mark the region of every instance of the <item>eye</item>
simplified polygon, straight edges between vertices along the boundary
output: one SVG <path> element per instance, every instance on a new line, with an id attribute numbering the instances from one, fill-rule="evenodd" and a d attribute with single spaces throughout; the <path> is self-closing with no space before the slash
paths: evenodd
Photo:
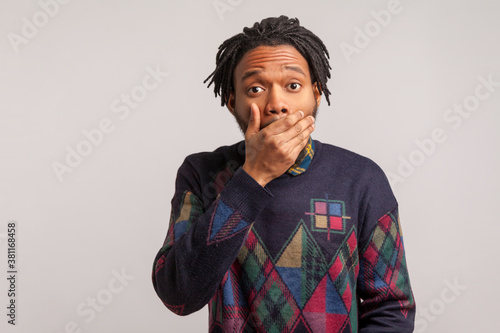
<path id="1" fill-rule="evenodd" d="M 256 94 L 263 91 L 264 89 L 258 86 L 253 86 L 255 87 L 250 87 L 248 90 L 249 93 Z"/>
<path id="2" fill-rule="evenodd" d="M 301 84 L 297 83 L 292 83 L 287 86 L 292 90 L 299 90 L 301 88 Z"/>

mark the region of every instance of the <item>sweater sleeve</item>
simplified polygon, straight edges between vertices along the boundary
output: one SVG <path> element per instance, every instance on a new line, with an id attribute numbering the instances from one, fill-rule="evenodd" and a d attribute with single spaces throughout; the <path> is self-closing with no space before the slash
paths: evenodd
<path id="1" fill-rule="evenodd" d="M 397 206 L 379 218 L 372 232 L 367 245 L 361 254 L 360 259 L 359 289 L 360 295 L 363 300 L 360 305 L 360 332 L 380 332 L 387 333 L 392 332 L 396 333 L 413 332 L 415 312 L 415 304 L 410 284 L 406 262 Z"/>
<path id="2" fill-rule="evenodd" d="M 156 256 L 153 267 L 152 280 L 156 292 L 167 308 L 179 315 L 187 315 L 199 310 L 210 301 L 224 276 L 236 258 L 251 225 L 272 197 L 271 193 L 256 182 L 242 169 L 238 169 L 215 200 L 205 209 L 202 199 L 203 195 L 200 177 L 190 163 L 185 161 L 179 170 L 176 182 L 176 191 L 172 200 L 171 217 L 165 243 Z"/>
<path id="3" fill-rule="evenodd" d="M 359 250 L 359 270 L 357 288 L 359 299 L 359 333 L 399 333 L 414 332 L 415 304 L 408 273 L 398 212 L 398 205 L 385 174 L 379 166 L 372 162 L 368 166 L 362 176 L 364 186 L 363 197 L 360 213 L 361 224 Z"/>

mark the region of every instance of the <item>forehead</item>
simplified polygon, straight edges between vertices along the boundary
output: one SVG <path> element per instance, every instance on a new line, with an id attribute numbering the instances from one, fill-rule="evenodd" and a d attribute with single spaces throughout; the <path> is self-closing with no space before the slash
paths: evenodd
<path id="1" fill-rule="evenodd" d="M 236 67 L 234 73 L 234 78 L 236 82 L 242 80 L 249 72 L 258 71 L 266 72 L 267 71 L 283 71 L 290 70 L 290 68 L 300 68 L 305 75 L 309 78 L 309 67 L 306 59 L 298 52 L 296 48 L 290 45 L 267 46 L 261 45 L 247 52 L 242 58 Z"/>

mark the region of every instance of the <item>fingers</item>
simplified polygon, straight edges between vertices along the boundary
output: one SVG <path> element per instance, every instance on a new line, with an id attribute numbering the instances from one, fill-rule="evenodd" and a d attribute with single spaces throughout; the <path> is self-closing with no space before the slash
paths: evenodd
<path id="1" fill-rule="evenodd" d="M 298 134 L 302 132 L 308 128 L 309 127 L 314 125 L 315 120 L 313 116 L 308 116 L 298 121 L 293 127 L 293 131 L 290 131 L 297 134 Z"/>
<path id="2" fill-rule="evenodd" d="M 301 145 L 302 141 L 307 140 L 315 128 L 314 124 L 315 120 L 313 116 L 304 117 L 304 113 L 302 111 L 298 111 L 284 117 L 274 122 L 262 130 L 262 132 L 266 132 L 266 136 L 274 138 L 273 140 L 277 146 L 288 146 L 288 149 L 294 150 L 297 145 Z"/>
<path id="3" fill-rule="evenodd" d="M 267 125 L 266 129 L 270 135 L 277 135 L 282 133 L 285 132 L 291 128 L 299 121 L 303 118 L 304 118 L 304 113 L 303 111 L 299 111 L 287 115 L 275 121 L 268 126 Z"/>
<path id="4" fill-rule="evenodd" d="M 295 112 L 287 115 L 277 120 L 260 130 L 260 120 L 261 116 L 259 108 L 254 103 L 250 107 L 250 114 L 247 129 L 245 135 L 246 152 L 245 161 L 243 168 L 250 176 L 263 186 L 281 175 L 293 165 L 300 153 L 308 143 L 310 135 L 314 129 L 314 117 L 310 116 L 305 117 L 302 111 Z"/>
<path id="5" fill-rule="evenodd" d="M 304 140 L 307 142 L 310 134 L 314 131 L 315 127 L 314 123 L 315 121 L 314 117 L 310 115 L 304 118 L 304 111 L 297 111 L 275 121 L 260 131 L 260 111 L 258 107 L 255 103 L 252 103 L 249 121 L 245 137 L 249 138 L 254 135 L 260 133 L 269 139 L 273 140 L 276 147 L 284 145 L 284 146 L 288 146 L 287 150 L 294 150 L 297 145 L 301 145 Z"/>
<path id="6" fill-rule="evenodd" d="M 294 138 L 296 141 L 297 139 L 297 144 L 294 148 L 294 154 L 296 154 L 298 156 L 301 151 L 306 147 L 309 141 L 309 137 L 310 133 L 314 130 L 314 128 L 306 135 L 304 135 L 304 139 L 301 140 L 301 136 L 300 135 Z"/>
<path id="7" fill-rule="evenodd" d="M 250 109 L 250 115 L 247 130 L 245 134 L 246 137 L 256 134 L 260 131 L 260 111 L 258 107 L 255 103 L 252 103 Z"/>
<path id="8" fill-rule="evenodd" d="M 315 120 L 313 116 L 307 116 L 294 124 L 291 128 L 286 131 L 282 133 L 282 137 L 285 142 L 289 142 L 293 144 L 299 144 L 303 141 L 308 139 L 310 134 L 314 131 L 315 127 Z"/>

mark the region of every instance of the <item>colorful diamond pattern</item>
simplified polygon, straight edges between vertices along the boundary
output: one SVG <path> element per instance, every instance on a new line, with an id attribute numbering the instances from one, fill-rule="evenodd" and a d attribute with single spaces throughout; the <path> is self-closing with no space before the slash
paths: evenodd
<path id="1" fill-rule="evenodd" d="M 254 314 L 254 319 L 257 327 L 261 328 L 259 331 L 263 329 L 267 332 L 289 332 L 299 315 L 300 311 L 296 303 L 289 290 L 275 270 L 273 270 L 262 289 L 261 289 L 252 305 L 252 311 Z"/>
<path id="2" fill-rule="evenodd" d="M 240 231 L 248 227 L 251 224 L 244 220 L 239 212 L 235 211 L 229 207 L 222 201 L 218 201 L 212 217 L 210 226 L 209 231 L 209 236 L 207 242 L 209 245 L 223 240 L 233 236 Z"/>
<path id="3" fill-rule="evenodd" d="M 275 258 L 270 256 L 255 230 L 250 228 L 247 238 L 239 254 L 236 262 L 223 282 L 224 298 L 223 312 L 225 328 L 237 332 L 251 331 L 264 332 L 292 332 L 300 327 L 303 332 L 340 332 L 357 324 L 357 318 L 350 316 L 352 309 L 356 310 L 355 292 L 358 258 L 356 234 L 354 228 L 348 233 L 334 258 L 328 263 L 320 247 L 302 220 Z M 241 299 L 247 300 L 249 304 L 242 304 Z"/>
<path id="4" fill-rule="evenodd" d="M 361 285 L 364 290 L 377 290 L 377 296 L 368 301 L 363 302 L 361 306 L 368 310 L 384 299 L 382 297 L 393 296 L 400 300 L 403 315 L 406 316 L 409 308 L 413 307 L 414 301 L 409 282 L 409 278 L 407 274 L 403 243 L 400 235 L 399 220 L 393 215 L 398 213 L 394 212 L 385 215 L 381 218 L 372 235 L 371 240 L 364 252 L 363 258 L 367 262 L 361 267 L 366 267 L 360 273 L 360 280 Z"/>

